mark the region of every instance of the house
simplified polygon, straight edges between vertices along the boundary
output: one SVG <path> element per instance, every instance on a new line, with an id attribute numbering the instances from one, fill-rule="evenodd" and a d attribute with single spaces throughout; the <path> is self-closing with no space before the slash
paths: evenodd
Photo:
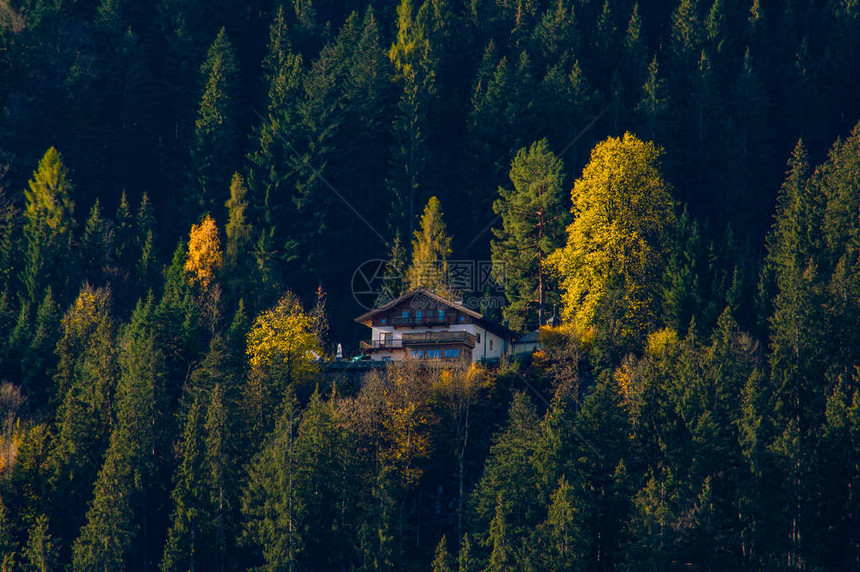
<path id="1" fill-rule="evenodd" d="M 488 319 L 482 314 L 424 288 L 418 288 L 407 293 L 385 305 L 360 316 L 354 320 L 372 329 L 371 340 L 361 342 L 361 350 L 374 361 L 439 360 L 474 362 L 494 360 L 510 353 L 513 331 Z"/>

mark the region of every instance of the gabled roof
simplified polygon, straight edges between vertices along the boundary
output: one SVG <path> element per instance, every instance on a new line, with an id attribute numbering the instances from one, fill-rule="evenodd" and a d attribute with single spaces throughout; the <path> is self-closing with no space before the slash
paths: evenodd
<path id="1" fill-rule="evenodd" d="M 488 328 L 508 334 L 513 334 L 514 332 L 502 325 L 496 323 L 486 317 L 482 314 L 471 309 L 455 301 L 442 296 L 422 287 L 419 287 L 404 294 L 392 301 L 380 307 L 369 311 L 356 318 L 355 321 L 371 328 L 373 319 L 375 316 L 388 311 L 403 302 L 417 296 L 424 296 L 472 317 L 483 324 Z"/>

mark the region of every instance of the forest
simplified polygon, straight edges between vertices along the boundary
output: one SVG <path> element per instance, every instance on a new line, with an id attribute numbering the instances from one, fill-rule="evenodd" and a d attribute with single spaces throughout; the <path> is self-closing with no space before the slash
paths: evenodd
<path id="1" fill-rule="evenodd" d="M 0 0 L 0 571 L 340 570 L 527 571 L 602 570 L 860 570 L 860 5 L 851 0 L 292 0 Z M 462 301 L 477 301 L 488 316 L 520 333 L 539 331 L 540 350 L 495 364 L 414 364 L 373 369 L 357 383 L 326 368 L 340 343 L 349 359 L 369 332 L 352 320 L 366 310 L 355 293 L 355 269 L 378 259 L 387 277 L 378 302 L 421 285 Z M 448 269 L 454 261 L 491 262 L 499 289 L 451 286 Z"/>

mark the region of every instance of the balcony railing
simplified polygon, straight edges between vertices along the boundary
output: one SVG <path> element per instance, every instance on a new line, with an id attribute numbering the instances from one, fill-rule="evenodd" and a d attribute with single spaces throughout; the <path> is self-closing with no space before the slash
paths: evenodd
<path id="1" fill-rule="evenodd" d="M 401 348 L 407 346 L 420 346 L 450 344 L 461 344 L 471 348 L 476 347 L 476 337 L 472 334 L 468 332 L 423 332 L 421 333 L 410 333 L 404 334 L 402 338 L 395 339 L 391 338 L 382 338 L 374 340 L 360 342 L 360 346 L 362 350 L 371 349 L 392 349 Z"/>
<path id="2" fill-rule="evenodd" d="M 378 340 L 362 341 L 360 343 L 360 347 L 362 350 L 369 349 L 380 349 L 399 348 L 403 347 L 402 340 L 400 339 L 376 339 Z"/>
<path id="3" fill-rule="evenodd" d="M 422 333 L 407 333 L 403 334 L 403 345 L 410 345 L 463 344 L 473 348 L 476 344 L 476 337 L 472 334 L 468 332 L 424 332 Z"/>

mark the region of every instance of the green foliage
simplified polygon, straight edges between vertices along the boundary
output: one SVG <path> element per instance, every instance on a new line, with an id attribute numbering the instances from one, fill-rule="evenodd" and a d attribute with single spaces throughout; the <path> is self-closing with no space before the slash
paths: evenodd
<path id="1" fill-rule="evenodd" d="M 174 477 L 175 483 L 172 494 L 173 508 L 170 526 L 160 570 L 166 571 L 192 569 L 202 566 L 206 559 L 212 555 L 211 549 L 214 543 L 210 541 L 212 518 L 212 511 L 209 505 L 209 495 L 206 466 L 204 462 L 202 414 L 199 398 L 195 398 L 191 404 L 185 417 L 179 449 L 180 461 Z"/>
<path id="2" fill-rule="evenodd" d="M 31 529 L 29 533 L 27 544 L 23 551 L 23 557 L 25 561 L 22 569 L 35 572 L 48 572 L 56 568 L 58 555 L 55 544 L 49 531 L 47 517 L 40 515 Z"/>
<path id="3" fill-rule="evenodd" d="M 564 176 L 562 162 L 549 150 L 547 141 L 543 139 L 519 151 L 511 165 L 510 177 L 514 189 L 499 189 L 500 198 L 494 202 L 493 209 L 502 219 L 502 229 L 494 229 L 494 235 L 500 240 L 490 242 L 493 259 L 502 265 L 501 274 L 505 279 L 505 289 L 509 304 L 505 310 L 505 317 L 510 320 L 511 328 L 528 332 L 543 324 L 544 309 L 553 299 L 545 299 L 546 291 L 551 290 L 544 259 L 562 245 L 567 221 L 567 213 L 562 185 Z"/>
<path id="4" fill-rule="evenodd" d="M 302 507 L 299 502 L 295 482 L 296 461 L 295 456 L 296 431 L 300 416 L 291 389 L 288 388 L 275 429 L 266 439 L 264 446 L 247 467 L 248 475 L 242 498 L 243 529 L 241 535 L 241 543 L 249 549 L 255 558 L 254 564 L 268 570 L 275 570 L 285 567 L 289 569 L 293 565 L 302 546 L 302 538 L 298 517 Z"/>
<path id="5" fill-rule="evenodd" d="M 248 222 L 246 212 L 248 205 L 246 197 L 247 189 L 243 178 L 238 173 L 234 173 L 230 187 L 230 199 L 224 204 L 228 210 L 228 221 L 224 228 L 226 237 L 223 260 L 224 280 L 233 297 L 237 299 L 250 290 L 252 286 L 248 283 L 253 270 L 251 252 L 253 236 L 253 228 Z"/>
<path id="6" fill-rule="evenodd" d="M 34 0 L 0 4 L 0 570 L 82 569 L 121 570 L 194 569 L 450 570 L 456 536 L 459 570 L 669 569 L 850 570 L 860 561 L 857 490 L 860 469 L 860 221 L 860 127 L 849 130 L 860 114 L 858 10 L 855 2 L 612 1 L 413 0 L 351 3 L 301 0 L 283 6 L 200 0 L 61 2 Z M 331 341 L 355 349 L 349 277 L 360 261 L 389 257 L 389 273 L 409 279 L 403 244 L 384 235 L 412 238 L 419 207 L 432 195 L 446 208 L 414 258 L 488 260 L 499 251 L 525 267 L 509 285 L 511 323 L 532 329 L 541 318 L 515 304 L 565 295 L 567 324 L 541 332 L 541 351 L 499 369 L 392 369 L 358 380 L 367 363 L 316 366 L 307 358 Z M 530 239 L 535 219 L 510 216 L 531 179 L 507 176 L 540 146 L 553 193 L 572 183 L 576 202 L 598 178 L 584 151 L 627 130 L 649 139 L 630 162 L 605 153 L 608 192 L 590 205 L 613 213 L 598 225 L 576 206 L 556 292 Z M 324 292 L 310 313 L 291 297 L 280 316 L 277 302 L 287 287 L 305 297 Z M 213 216 L 170 257 L 169 248 L 206 214 Z M 673 220 L 667 180 L 685 214 Z M 783 154 L 803 135 L 783 174 Z M 647 208 L 615 216 L 644 197 Z M 218 240 L 224 240 L 224 265 L 217 265 Z M 561 159 L 576 182 L 562 179 Z M 391 283 L 393 297 L 409 284 Z"/>
<path id="7" fill-rule="evenodd" d="M 68 272 L 71 268 L 68 263 L 72 248 L 74 222 L 74 203 L 71 197 L 72 186 L 67 169 L 59 152 L 51 146 L 42 158 L 25 191 L 26 204 L 24 214 L 25 261 L 21 277 L 28 300 L 33 304 L 42 299 L 46 288 L 53 287 L 59 292 L 64 292 Z"/>
<path id="8" fill-rule="evenodd" d="M 152 299 L 140 302 L 123 333 L 123 350 L 119 357 L 120 375 L 117 391 L 117 416 L 103 464 L 95 483 L 94 496 L 87 512 L 87 521 L 74 545 L 73 565 L 77 568 L 124 569 L 128 563 L 151 554 L 158 541 L 145 524 L 155 522 L 162 500 L 158 495 L 165 450 L 165 406 L 163 380 L 163 356 L 154 343 Z"/>
<path id="9" fill-rule="evenodd" d="M 453 572 L 453 569 L 447 549 L 446 544 L 446 537 L 443 535 L 436 548 L 434 559 L 432 565 L 432 572 Z"/>
<path id="10" fill-rule="evenodd" d="M 186 199 L 189 219 L 195 219 L 199 213 L 221 214 L 219 198 L 228 187 L 230 178 L 237 156 L 236 96 L 238 69 L 237 59 L 234 48 L 223 27 L 210 46 L 201 69 L 204 85 L 198 109 L 191 155 L 193 174 Z"/>

